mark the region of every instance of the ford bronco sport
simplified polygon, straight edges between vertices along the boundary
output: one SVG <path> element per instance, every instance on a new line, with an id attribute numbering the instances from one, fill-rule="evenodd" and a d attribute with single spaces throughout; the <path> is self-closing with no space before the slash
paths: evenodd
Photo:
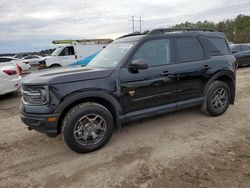
<path id="1" fill-rule="evenodd" d="M 234 104 L 235 96 L 235 85 L 236 59 L 230 52 L 225 35 L 219 32 L 202 30 L 188 30 L 173 31 L 166 29 L 155 29 L 144 35 L 140 35 L 121 38 L 110 44 L 85 67 L 71 67 L 37 71 L 24 78 L 22 88 L 21 119 L 28 127 L 54 137 L 61 133 L 67 145 L 73 150 L 80 153 L 92 152 L 104 146 L 110 139 L 115 127 L 120 127 L 123 123 L 140 118 L 158 115 L 195 106 L 200 106 L 204 112 L 212 116 L 219 116 L 227 110 L 230 104 Z"/>

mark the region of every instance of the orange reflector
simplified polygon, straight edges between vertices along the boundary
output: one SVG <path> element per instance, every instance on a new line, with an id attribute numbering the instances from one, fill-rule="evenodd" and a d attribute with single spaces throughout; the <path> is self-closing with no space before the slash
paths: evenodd
<path id="1" fill-rule="evenodd" d="M 48 120 L 48 122 L 56 122 L 57 121 L 57 117 L 49 117 Z"/>

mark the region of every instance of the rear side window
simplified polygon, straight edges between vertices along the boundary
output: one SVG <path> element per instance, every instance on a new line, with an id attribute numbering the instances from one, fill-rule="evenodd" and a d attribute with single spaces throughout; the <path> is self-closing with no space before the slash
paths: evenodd
<path id="1" fill-rule="evenodd" d="M 211 55 L 225 55 L 230 54 L 230 53 L 226 40 L 223 38 L 208 38 L 209 42 L 210 40 L 209 50 Z"/>
<path id="2" fill-rule="evenodd" d="M 200 60 L 204 59 L 205 55 L 204 56 L 204 51 L 202 46 L 198 39 L 193 37 L 189 37 L 191 38 L 177 38 L 176 41 L 176 58 L 177 62 L 183 62 Z"/>

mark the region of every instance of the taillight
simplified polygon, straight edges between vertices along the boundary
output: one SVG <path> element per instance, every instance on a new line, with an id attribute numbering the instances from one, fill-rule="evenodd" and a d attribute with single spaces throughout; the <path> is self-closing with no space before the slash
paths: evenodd
<path id="1" fill-rule="evenodd" d="M 3 72 L 9 75 L 16 75 L 18 73 L 14 70 L 3 70 Z"/>

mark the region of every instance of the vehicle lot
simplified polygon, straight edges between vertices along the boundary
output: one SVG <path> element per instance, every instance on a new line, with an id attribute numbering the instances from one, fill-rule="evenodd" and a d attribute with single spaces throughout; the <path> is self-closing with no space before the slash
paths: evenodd
<path id="1" fill-rule="evenodd" d="M 25 125 L 21 123 L 19 116 L 19 104 L 20 96 L 14 94 L 1 97 L 0 104 L 0 187 L 54 187 L 58 186 L 65 187 L 188 187 L 250 187 L 250 116 L 249 112 L 250 100 L 250 68 L 243 68 L 238 70 L 237 77 L 237 92 L 235 105 L 230 107 L 225 115 L 213 118 L 202 114 L 196 108 L 174 113 L 143 121 L 131 123 L 123 127 L 120 131 L 116 131 L 110 142 L 102 149 L 93 153 L 80 155 L 73 152 L 62 142 L 61 136 L 54 138 L 48 138 L 47 136 L 34 131 L 30 132 Z"/>

